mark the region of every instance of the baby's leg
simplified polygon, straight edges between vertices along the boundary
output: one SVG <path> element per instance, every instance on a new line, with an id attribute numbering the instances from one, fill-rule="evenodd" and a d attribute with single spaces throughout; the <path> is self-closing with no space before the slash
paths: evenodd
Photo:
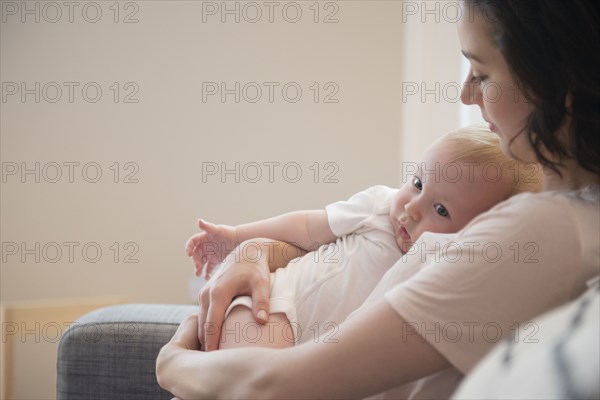
<path id="1" fill-rule="evenodd" d="M 238 305 L 233 308 L 225 320 L 222 328 L 219 349 L 225 349 L 247 347 L 286 348 L 294 346 L 294 336 L 292 328 L 289 321 L 284 313 L 274 313 L 269 316 L 269 320 L 266 324 L 262 325 L 256 322 L 250 309 L 242 305 Z"/>

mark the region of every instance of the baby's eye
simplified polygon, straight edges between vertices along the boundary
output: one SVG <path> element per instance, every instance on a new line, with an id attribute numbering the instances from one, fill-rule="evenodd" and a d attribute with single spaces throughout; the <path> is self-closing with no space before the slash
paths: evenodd
<path id="1" fill-rule="evenodd" d="M 422 188 L 423 186 L 421 181 L 420 178 L 416 177 L 413 180 L 413 184 L 418 190 L 422 190 Z"/>
<path id="2" fill-rule="evenodd" d="M 449 217 L 449 213 L 447 209 L 442 205 L 440 204 L 436 204 L 434 207 L 436 211 L 438 214 L 439 215 L 443 217 Z"/>

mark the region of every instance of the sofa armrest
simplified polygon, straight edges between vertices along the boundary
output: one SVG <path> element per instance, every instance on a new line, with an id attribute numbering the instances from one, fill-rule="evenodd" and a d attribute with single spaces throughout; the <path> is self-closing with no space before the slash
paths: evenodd
<path id="1" fill-rule="evenodd" d="M 132 304 L 103 308 L 85 315 L 70 327 L 62 337 L 59 345 L 57 361 L 57 400 L 76 399 L 168 399 L 173 396 L 158 386 L 155 374 L 155 363 L 159 350 L 172 337 L 181 321 L 188 315 L 197 312 L 197 306 L 181 305 Z"/>

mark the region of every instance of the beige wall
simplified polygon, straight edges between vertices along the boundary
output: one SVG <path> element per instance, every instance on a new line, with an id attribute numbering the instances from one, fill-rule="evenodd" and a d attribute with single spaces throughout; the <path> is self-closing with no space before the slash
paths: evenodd
<path id="1" fill-rule="evenodd" d="M 227 7 L 240 9 L 240 23 L 230 14 L 221 22 L 222 2 L 158 1 L 77 3 L 71 10 L 61 2 L 3 2 L 0 42 L 2 92 L 0 153 L 2 164 L 1 219 L 2 254 L 1 301 L 8 302 L 119 296 L 133 302 L 191 302 L 188 288 L 193 269 L 182 248 L 186 239 L 196 231 L 195 221 L 198 216 L 215 222 L 236 224 L 296 209 L 321 207 L 374 184 L 400 185 L 402 161 L 416 161 L 422 149 L 436 137 L 462 123 L 458 99 L 447 97 L 449 87 L 461 82 L 459 48 L 449 9 L 444 11 L 440 2 L 437 16 L 423 14 L 420 2 L 383 1 L 273 2 L 272 23 L 265 3 L 227 2 Z M 206 91 L 224 84 L 232 90 L 239 81 L 239 102 L 235 102 L 235 90 L 223 99 Z M 231 170 L 239 163 L 239 183 L 234 173 L 209 175 L 221 163 Z M 439 94 L 414 94 L 414 87 L 438 90 Z M 263 18 L 252 24 L 257 8 L 261 8 Z M 257 98 L 256 87 L 261 87 L 263 97 Z M 97 87 L 103 95 L 95 101 Z"/>

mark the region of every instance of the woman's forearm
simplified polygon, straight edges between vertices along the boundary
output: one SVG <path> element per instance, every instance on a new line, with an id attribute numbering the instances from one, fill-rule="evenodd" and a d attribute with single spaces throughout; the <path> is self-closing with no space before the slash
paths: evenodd
<path id="1" fill-rule="evenodd" d="M 363 398 L 401 385 L 439 371 L 449 366 L 447 360 L 419 335 L 407 330 L 411 327 L 383 299 L 338 326 L 333 327 L 332 333 L 319 337 L 317 341 L 298 346 L 281 353 L 276 361 L 280 363 L 277 370 L 269 372 L 275 378 L 270 387 L 269 398 L 303 398 L 307 399 L 328 398 Z"/>

